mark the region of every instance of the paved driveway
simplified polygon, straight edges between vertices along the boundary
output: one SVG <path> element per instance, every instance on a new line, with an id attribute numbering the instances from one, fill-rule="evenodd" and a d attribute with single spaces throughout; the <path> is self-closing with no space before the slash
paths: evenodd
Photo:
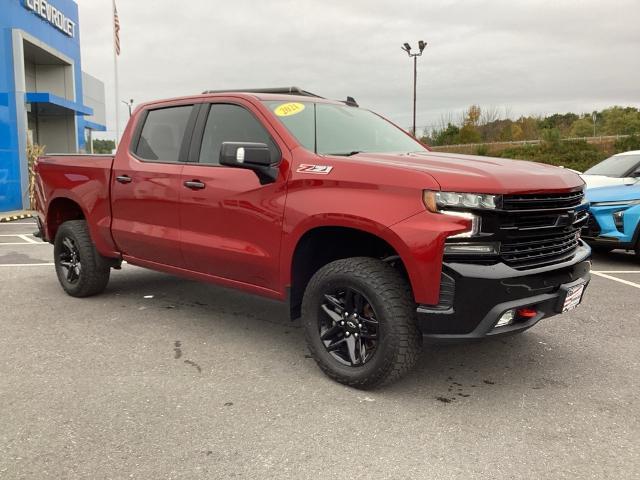
<path id="1" fill-rule="evenodd" d="M 328 381 L 307 355 L 299 326 L 286 320 L 287 309 L 273 302 L 129 266 L 114 274 L 105 294 L 81 301 L 64 295 L 57 283 L 51 263 L 52 248 L 31 238 L 34 226 L 25 221 L 0 226 L 0 362 L 0 478 L 153 478 L 256 478 L 430 478 L 525 478 L 637 478 L 640 471 L 640 262 L 622 252 L 594 259 L 595 275 L 582 306 L 571 313 L 544 321 L 523 335 L 458 346 L 427 346 L 417 368 L 407 378 L 385 389 L 365 393 Z"/>

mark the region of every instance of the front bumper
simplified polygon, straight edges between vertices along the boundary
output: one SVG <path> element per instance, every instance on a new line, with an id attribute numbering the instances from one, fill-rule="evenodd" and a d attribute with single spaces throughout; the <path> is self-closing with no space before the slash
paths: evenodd
<path id="1" fill-rule="evenodd" d="M 640 235 L 640 206 L 635 206 L 630 208 L 612 207 L 591 207 L 588 223 L 582 228 L 582 237 L 589 245 L 608 247 L 614 249 L 624 249 L 629 250 L 634 249 L 638 243 L 638 239 Z M 623 228 L 619 229 L 615 224 L 613 214 L 620 211 L 624 212 L 624 220 Z"/>
<path id="2" fill-rule="evenodd" d="M 446 284 L 441 290 L 445 295 L 441 295 L 441 304 L 436 306 L 419 305 L 417 309 L 418 325 L 425 338 L 440 341 L 452 341 L 474 339 L 526 330 L 543 318 L 548 318 L 561 312 L 567 290 L 573 286 L 584 283 L 586 287 L 590 280 L 590 248 L 582 242 L 571 259 L 559 264 L 528 270 L 516 270 L 502 263 L 494 265 L 485 265 L 458 263 L 443 263 L 443 280 Z M 532 307 L 538 312 L 535 317 L 520 321 L 504 327 L 495 327 L 501 315 L 509 310 L 524 307 Z"/>

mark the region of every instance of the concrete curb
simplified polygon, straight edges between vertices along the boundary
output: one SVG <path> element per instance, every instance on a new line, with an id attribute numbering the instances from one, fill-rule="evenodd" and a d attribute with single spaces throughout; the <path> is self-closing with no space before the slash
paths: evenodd
<path id="1" fill-rule="evenodd" d="M 0 223 L 5 223 L 23 219 L 32 218 L 33 218 L 33 214 L 24 212 L 26 213 L 21 213 L 11 214 L 6 216 L 0 217 Z"/>

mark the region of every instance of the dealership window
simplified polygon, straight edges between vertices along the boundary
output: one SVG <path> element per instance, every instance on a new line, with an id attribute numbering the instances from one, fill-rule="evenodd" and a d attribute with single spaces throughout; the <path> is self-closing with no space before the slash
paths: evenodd
<path id="1" fill-rule="evenodd" d="M 264 143 L 271 149 L 273 159 L 279 156 L 279 151 L 269 134 L 259 121 L 248 111 L 242 107 L 230 104 L 212 104 L 204 131 L 199 162 L 209 164 L 219 164 L 221 146 L 223 142 L 243 142 Z"/>
<path id="2" fill-rule="evenodd" d="M 148 112 L 135 152 L 137 156 L 144 160 L 156 160 L 166 162 L 175 162 L 179 161 L 179 153 L 193 105 L 172 107 L 154 110 Z"/>

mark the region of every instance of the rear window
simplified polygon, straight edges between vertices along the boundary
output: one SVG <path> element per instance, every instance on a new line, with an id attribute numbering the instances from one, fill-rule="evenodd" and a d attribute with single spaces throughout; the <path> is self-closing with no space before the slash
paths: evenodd
<path id="1" fill-rule="evenodd" d="M 137 156 L 144 160 L 168 162 L 176 162 L 180 161 L 179 155 L 187 125 L 193 106 L 187 105 L 153 110 L 149 111 L 145 120 L 135 152 Z"/>

